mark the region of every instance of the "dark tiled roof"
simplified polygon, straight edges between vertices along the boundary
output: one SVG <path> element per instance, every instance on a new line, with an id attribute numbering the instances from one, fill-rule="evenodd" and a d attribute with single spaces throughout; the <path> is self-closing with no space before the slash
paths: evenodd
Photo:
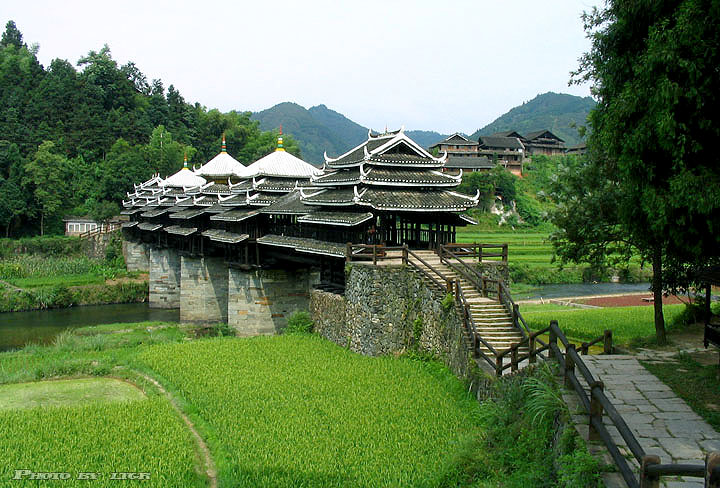
<path id="1" fill-rule="evenodd" d="M 442 141 L 433 144 L 430 148 L 436 147 L 442 145 L 477 145 L 477 142 L 469 139 L 463 135 L 459 133 L 455 133 Z"/>
<path id="2" fill-rule="evenodd" d="M 363 177 L 363 182 L 370 184 L 392 184 L 416 186 L 422 185 L 435 186 L 456 186 L 460 184 L 460 181 L 436 171 L 417 169 L 397 169 L 385 167 L 374 167 L 369 170 L 367 175 Z"/>
<path id="3" fill-rule="evenodd" d="M 179 202 L 177 202 L 175 206 L 184 207 L 192 207 L 195 205 L 192 197 Z"/>
<path id="4" fill-rule="evenodd" d="M 160 216 L 168 212 L 169 210 L 168 208 L 158 207 L 141 213 L 141 217 L 147 218 L 151 218 L 155 217 Z"/>
<path id="5" fill-rule="evenodd" d="M 518 138 L 514 137 L 480 136 L 479 141 L 481 147 L 484 148 L 492 149 L 496 148 L 501 150 L 510 149 L 523 149 L 524 147 Z"/>
<path id="6" fill-rule="evenodd" d="M 141 212 L 144 210 L 141 208 L 132 208 L 130 209 L 121 211 L 120 214 L 123 215 L 132 215 L 139 212 Z"/>
<path id="7" fill-rule="evenodd" d="M 499 137 L 515 137 L 523 140 L 523 136 L 517 132 L 513 130 L 508 130 L 510 131 L 499 132 L 492 134 L 492 136 Z"/>
<path id="8" fill-rule="evenodd" d="M 206 213 L 213 214 L 217 214 L 222 213 L 227 211 L 228 209 L 227 207 L 223 206 L 218 202 L 209 207 L 205 208 Z"/>
<path id="9" fill-rule="evenodd" d="M 256 209 L 235 209 L 216 215 L 211 216 L 210 219 L 212 221 L 225 221 L 238 222 L 255 216 L 261 212 Z"/>
<path id="10" fill-rule="evenodd" d="M 347 169 L 342 169 L 334 172 L 323 174 L 322 176 L 318 177 L 313 180 L 313 185 L 332 185 L 355 184 L 359 183 L 360 179 L 360 175 L 359 166 Z"/>
<path id="11" fill-rule="evenodd" d="M 265 177 L 255 185 L 255 189 L 261 191 L 280 192 L 278 191 L 286 192 L 291 191 L 299 184 L 310 180 L 300 180 L 292 178 Z"/>
<path id="12" fill-rule="evenodd" d="M 345 226 L 356 226 L 371 219 L 375 216 L 369 212 L 362 213 L 354 212 L 315 212 L 315 213 L 298 218 L 298 223 L 308 223 Z"/>
<path id="13" fill-rule="evenodd" d="M 257 243 L 261 244 L 280 247 L 291 248 L 299 252 L 326 255 L 340 257 L 345 257 L 345 245 L 343 244 L 317 240 L 306 238 L 292 237 L 269 234 L 257 239 Z"/>
<path id="14" fill-rule="evenodd" d="M 253 188 L 253 183 L 252 179 L 247 179 L 249 180 L 245 180 L 233 185 L 231 189 L 232 194 L 233 193 L 237 193 L 244 192 Z"/>
<path id="15" fill-rule="evenodd" d="M 302 201 L 309 204 L 347 205 L 352 205 L 354 202 L 354 192 L 353 188 L 342 188 L 340 189 L 333 189 L 325 190 L 317 194 L 313 193 L 304 197 Z"/>
<path id="16" fill-rule="evenodd" d="M 369 162 L 381 165 L 398 166 L 425 167 L 442 167 L 442 163 L 430 158 L 427 158 L 413 155 L 403 154 L 384 154 L 372 156 L 369 160 Z"/>
<path id="17" fill-rule="evenodd" d="M 438 191 L 384 190 L 369 188 L 361 194 L 359 203 L 367 205 L 379 210 L 435 211 L 463 211 L 476 205 L 469 196 L 465 197 L 457 193 L 445 190 Z"/>
<path id="18" fill-rule="evenodd" d="M 533 143 L 533 140 L 539 138 L 539 137 L 555 139 L 560 142 L 566 142 L 560 138 L 552 133 L 548 130 L 540 130 L 538 131 L 534 131 L 526 134 L 524 138 Z"/>
<path id="19" fill-rule="evenodd" d="M 181 188 L 166 188 L 163 193 L 164 196 L 177 196 L 184 195 L 185 191 Z"/>
<path id="20" fill-rule="evenodd" d="M 185 220 L 190 219 L 196 217 L 205 213 L 206 209 L 202 208 L 192 208 L 185 210 L 171 214 L 170 217 L 172 219 L 178 219 Z"/>
<path id="21" fill-rule="evenodd" d="M 272 204 L 278 201 L 282 196 L 276 193 L 269 193 L 260 192 L 252 194 L 248 204 L 254 206 L 267 206 Z"/>
<path id="22" fill-rule="evenodd" d="M 446 169 L 469 169 L 473 170 L 484 169 L 491 169 L 495 166 L 490 159 L 484 156 L 480 157 L 475 156 L 469 157 L 459 157 L 449 156 L 445 166 Z"/>
<path id="23" fill-rule="evenodd" d="M 220 242 L 234 244 L 241 242 L 249 238 L 249 234 L 242 234 L 234 233 L 219 229 L 210 229 L 202 232 L 203 237 L 208 237 L 210 240 Z"/>
<path id="24" fill-rule="evenodd" d="M 246 199 L 247 197 L 247 191 L 239 194 L 235 195 L 220 202 L 219 205 L 226 207 L 245 206 L 247 203 Z"/>
<path id="25" fill-rule="evenodd" d="M 218 196 L 214 195 L 202 195 L 201 197 L 197 197 L 195 204 L 197 206 L 210 207 L 219 202 Z"/>
<path id="26" fill-rule="evenodd" d="M 137 221 L 129 221 L 127 222 L 123 222 L 121 225 L 122 228 L 130 228 L 135 226 L 139 224 L 138 223 Z"/>
<path id="27" fill-rule="evenodd" d="M 305 215 L 314 211 L 315 209 L 302 203 L 299 190 L 283 196 L 271 205 L 260 210 L 262 214 L 274 214 L 297 215 Z"/>
<path id="28" fill-rule="evenodd" d="M 166 233 L 167 232 L 171 234 L 183 236 L 187 236 L 192 234 L 197 231 L 197 227 L 184 227 L 177 225 L 172 225 L 174 226 L 169 226 L 164 229 Z"/>
<path id="29" fill-rule="evenodd" d="M 206 187 L 202 189 L 202 193 L 207 194 L 221 194 L 223 195 L 230 194 L 230 187 L 226 184 L 219 184 L 215 183 Z"/>
<path id="30" fill-rule="evenodd" d="M 160 229 L 164 226 L 162 224 L 158 224 L 146 222 L 145 222 L 138 224 L 138 228 L 145 231 L 155 231 Z"/>
<path id="31" fill-rule="evenodd" d="M 388 138 L 381 139 L 371 139 L 367 141 L 336 161 L 327 162 L 327 166 L 332 168 L 337 167 L 357 165 L 364 160 L 365 152 L 363 148 L 367 148 L 367 151 L 370 152 L 385 144 L 391 140 Z"/>

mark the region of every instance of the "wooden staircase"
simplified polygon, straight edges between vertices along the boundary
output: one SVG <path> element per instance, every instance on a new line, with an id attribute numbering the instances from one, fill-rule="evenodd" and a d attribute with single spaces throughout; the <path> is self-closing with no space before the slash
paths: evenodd
<path id="1" fill-rule="evenodd" d="M 520 331 L 513 326 L 512 313 L 500 302 L 493 298 L 484 297 L 482 291 L 469 280 L 449 266 L 440 261 L 440 257 L 433 251 L 414 251 L 423 261 L 437 270 L 449 279 L 458 282 L 468 303 L 475 326 L 476 333 L 494 348 L 498 352 L 509 349 L 512 344 L 521 342 L 523 337 Z M 432 274 L 436 274 L 424 264 L 412 257 L 408 258 L 417 266 Z M 480 350 L 492 357 L 494 355 L 484 344 L 480 343 Z M 519 354 L 526 354 L 528 350 L 527 345 L 518 349 Z M 471 338 L 466 336 L 467 341 L 471 343 Z M 426 279 L 429 285 L 436 285 Z"/>

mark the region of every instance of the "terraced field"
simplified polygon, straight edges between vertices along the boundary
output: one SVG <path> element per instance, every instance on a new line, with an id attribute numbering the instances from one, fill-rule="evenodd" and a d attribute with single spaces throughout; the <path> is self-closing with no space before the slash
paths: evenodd
<path id="1" fill-rule="evenodd" d="M 535 267 L 555 267 L 551 261 L 553 253 L 552 245 L 549 240 L 549 232 L 538 232 L 508 231 L 504 230 L 490 231 L 479 226 L 468 226 L 457 231 L 457 242 L 472 242 L 492 244 L 509 243 L 509 262 L 515 264 L 524 264 Z"/>

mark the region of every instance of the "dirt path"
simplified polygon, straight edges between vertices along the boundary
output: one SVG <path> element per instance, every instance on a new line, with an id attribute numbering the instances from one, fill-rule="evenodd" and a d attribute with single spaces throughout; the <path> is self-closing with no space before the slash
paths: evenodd
<path id="1" fill-rule="evenodd" d="M 4 285 L 13 290 L 19 292 L 24 290 L 6 281 L 2 280 L 0 280 L 0 283 Z"/>
<path id="2" fill-rule="evenodd" d="M 206 474 L 209 480 L 209 484 L 210 488 L 217 488 L 217 472 L 215 464 L 209 449 L 207 445 L 188 416 L 182 410 L 173 396 L 155 379 L 147 375 L 136 370 L 133 370 L 134 373 L 148 381 L 157 387 L 160 392 L 168 399 L 175 410 L 185 423 L 195 439 L 197 446 L 202 458 Z"/>

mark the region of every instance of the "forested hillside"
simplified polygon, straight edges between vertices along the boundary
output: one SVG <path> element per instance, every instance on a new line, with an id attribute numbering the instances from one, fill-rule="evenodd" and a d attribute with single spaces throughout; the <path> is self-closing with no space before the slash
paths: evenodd
<path id="1" fill-rule="evenodd" d="M 314 106 L 308 109 L 291 102 L 283 102 L 265 110 L 251 114 L 252 118 L 259 121 L 261 130 L 269 130 L 282 124 L 284 132 L 290 134 L 297 140 L 305 159 L 309 162 L 319 165 L 324 161 L 323 154 L 326 150 L 329 157 L 336 157 L 363 142 L 367 138 L 368 129 L 358 124 L 339 113 L 330 109 L 324 105 Z M 425 148 L 447 137 L 434 131 L 414 130 L 407 130 L 406 134 Z M 385 129 L 375 127 L 375 131 Z M 392 126 L 393 131 L 398 128 Z"/>
<path id="2" fill-rule="evenodd" d="M 587 115 L 596 104 L 591 97 L 580 97 L 567 94 L 549 92 L 540 95 L 522 105 L 515 107 L 486 126 L 472 134 L 471 138 L 476 140 L 479 135 L 490 135 L 494 133 L 510 130 L 514 130 L 522 134 L 536 130 L 547 129 L 563 139 L 568 147 L 577 144 L 580 140 L 577 128 L 586 125 Z"/>
<path id="3" fill-rule="evenodd" d="M 202 164 L 219 152 L 221 137 L 225 132 L 229 154 L 246 164 L 274 150 L 277 131 L 263 132 L 248 113 L 232 112 L 224 114 L 184 100 L 181 94 L 171 85 L 166 88 L 161 80 L 150 80 L 131 62 L 121 66 L 113 59 L 108 45 L 97 51 L 92 50 L 74 64 L 67 60 L 55 59 L 46 68 L 37 61 L 37 47 L 29 47 L 14 22 L 9 21 L 0 41 L 0 227 L 3 235 L 17 236 L 61 231 L 63 215 L 76 214 L 105 218 L 118 213 L 121 200 L 134 183 L 146 180 L 158 171 L 163 177 L 181 168 L 184 152 L 192 164 Z M 298 146 L 291 137 L 286 137 L 285 148 L 298 155 Z"/>

